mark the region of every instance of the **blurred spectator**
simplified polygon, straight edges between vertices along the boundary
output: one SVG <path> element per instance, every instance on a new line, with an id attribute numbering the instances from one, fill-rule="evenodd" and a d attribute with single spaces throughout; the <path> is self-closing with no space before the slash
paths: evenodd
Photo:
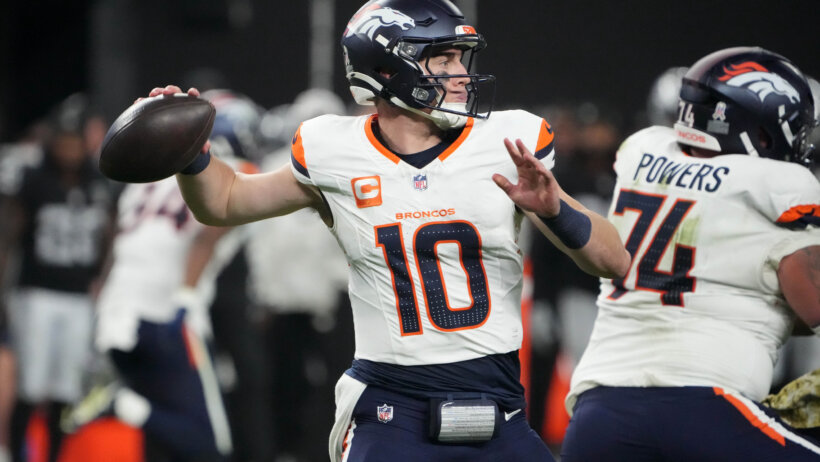
<path id="1" fill-rule="evenodd" d="M 347 269 L 345 258 L 328 229 L 312 210 L 305 209 L 288 215 L 261 222 L 250 242 L 253 299 L 268 312 L 267 344 L 272 387 L 271 393 L 274 417 L 274 436 L 277 452 L 276 461 L 311 461 L 327 458 L 326 447 L 316 442 L 323 441 L 333 424 L 333 384 L 349 365 L 349 359 L 354 349 L 351 326 L 352 322 L 346 295 Z M 310 89 L 301 93 L 285 108 L 279 121 L 283 147 L 268 154 L 261 165 L 264 172 L 276 169 L 289 162 L 291 138 L 302 121 L 327 113 L 343 114 L 344 107 L 339 97 L 326 90 Z"/>
<path id="2" fill-rule="evenodd" d="M 92 323 L 92 299 L 96 292 L 96 282 L 110 241 L 116 194 L 111 183 L 100 174 L 93 160 L 94 154 L 89 148 L 90 139 L 86 135 L 91 115 L 87 98 L 77 93 L 66 99 L 50 115 L 44 144 L 26 143 L 4 158 L 0 184 L 3 196 L 0 224 L 0 280 L 13 279 L 8 295 L 4 296 L 9 308 L 11 342 L 18 361 L 18 392 L 11 428 L 11 449 L 14 460 L 25 460 L 25 438 L 31 416 L 38 407 L 46 419 L 50 436 L 49 461 L 55 461 L 62 441 L 59 420 L 62 408 L 80 398 L 83 373 L 90 360 Z M 18 268 L 12 268 L 11 261 L 16 261 Z"/>
<path id="3" fill-rule="evenodd" d="M 9 282 L 8 271 L 5 280 L 0 280 L 0 292 L 3 296 L 0 300 L 0 462 L 11 462 L 10 441 L 10 423 L 16 397 L 17 364 L 10 342 L 6 296 Z M 42 160 L 42 147 L 47 138 L 48 132 L 47 123 L 43 120 L 38 120 L 29 128 L 23 138 L 16 142 L 0 145 L 0 195 L 7 195 L 18 188 L 23 169 L 28 165 L 36 165 Z M 14 266 L 13 261 L 7 264 Z"/>

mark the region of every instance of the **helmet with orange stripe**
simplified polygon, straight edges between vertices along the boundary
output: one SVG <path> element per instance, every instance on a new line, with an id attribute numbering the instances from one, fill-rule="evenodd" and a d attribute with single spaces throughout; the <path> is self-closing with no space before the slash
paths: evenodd
<path id="1" fill-rule="evenodd" d="M 680 143 L 725 154 L 743 154 L 799 163 L 806 166 L 811 166 L 814 147 L 808 140 L 810 133 L 816 125 L 813 100 L 807 78 L 785 57 L 758 47 L 735 47 L 714 52 L 696 62 L 683 77 L 680 95 L 680 105 L 675 130 Z"/>
<path id="2" fill-rule="evenodd" d="M 393 104 L 431 119 L 440 127 L 446 129 L 463 125 L 468 117 L 487 118 L 492 110 L 495 76 L 471 73 L 475 53 L 487 46 L 484 39 L 465 19 L 460 10 L 448 0 L 370 0 L 350 19 L 341 41 L 350 88 L 356 102 L 365 105 L 373 105 L 376 98 L 381 98 Z M 429 69 L 428 62 L 437 50 L 454 49 L 462 50 L 461 60 L 467 74 L 436 74 Z M 445 102 L 445 80 L 454 78 L 470 79 L 466 87 L 468 98 L 466 103 Z M 479 86 L 483 93 L 479 99 Z"/>

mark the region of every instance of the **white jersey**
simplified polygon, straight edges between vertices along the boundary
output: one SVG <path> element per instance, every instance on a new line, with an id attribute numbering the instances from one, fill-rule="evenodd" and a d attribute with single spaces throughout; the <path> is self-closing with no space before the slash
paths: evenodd
<path id="1" fill-rule="evenodd" d="M 708 159 L 691 157 L 682 152 L 671 129 L 652 126 L 633 135 L 620 148 L 615 165 L 618 180 L 609 216 L 633 257 L 629 273 L 621 280 L 602 279 L 598 301 L 599 311 L 588 347 L 574 373 L 566 406 L 571 414 L 577 395 L 595 386 L 719 386 L 759 400 L 768 392 L 778 349 L 790 333 L 793 317 L 780 292 L 776 272 L 780 259 L 805 246 L 820 244 L 820 229 L 806 225 L 820 222 L 820 184 L 809 170 L 796 164 L 742 155 L 723 155 Z"/>
<path id="2" fill-rule="evenodd" d="M 141 184 L 130 184 L 124 189 L 119 202 L 118 230 L 113 249 L 113 264 L 102 289 L 98 302 L 97 346 L 102 350 L 113 348 L 128 350 L 135 345 L 139 320 L 161 323 L 172 320 L 180 307 L 185 306 L 189 324 L 202 335 L 210 335 L 207 308 L 213 300 L 215 280 L 224 264 L 230 260 L 239 247 L 232 239 L 221 238 L 207 266 L 200 277 L 193 297 L 189 295 L 182 299 L 176 296 L 183 286 L 189 251 L 197 235 L 205 227 L 195 219 L 183 199 L 175 178 L 171 177 L 157 182 Z M 230 235 L 238 235 L 238 230 L 233 230 Z"/>
<path id="3" fill-rule="evenodd" d="M 522 329 L 520 312 L 522 281 L 522 256 L 517 240 L 522 214 L 490 177 L 497 172 L 517 183 L 517 172 L 503 144 L 503 138 L 521 139 L 549 169 L 553 166 L 552 133 L 544 119 L 523 111 L 501 111 L 486 120 L 470 119 L 458 138 L 434 160 L 422 168 L 413 167 L 385 148 L 372 131 L 373 116 L 348 117 L 322 116 L 303 123 L 293 141 L 292 170 L 299 181 L 320 188 L 334 219 L 331 230 L 345 253 L 350 269 L 348 288 L 356 327 L 356 358 L 399 365 L 420 365 L 456 362 L 515 350 L 521 347 Z"/>

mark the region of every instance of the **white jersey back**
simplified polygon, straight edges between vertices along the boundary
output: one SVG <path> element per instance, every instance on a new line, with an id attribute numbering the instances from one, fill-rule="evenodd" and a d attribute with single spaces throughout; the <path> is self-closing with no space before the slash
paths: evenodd
<path id="1" fill-rule="evenodd" d="M 544 119 L 523 111 L 495 112 L 489 120 L 469 120 L 459 138 L 429 164 L 419 169 L 401 160 L 378 141 L 371 128 L 375 116 L 348 117 L 324 116 L 304 122 L 294 139 L 292 162 L 294 174 L 302 182 L 319 187 L 334 217 L 332 231 L 345 253 L 350 266 L 349 289 L 356 329 L 356 358 L 401 365 L 439 364 L 466 360 L 520 349 L 522 334 L 520 311 L 522 280 L 522 257 L 517 241 L 522 214 L 490 177 L 497 172 L 517 183 L 517 172 L 503 144 L 503 137 L 520 138 L 549 168 L 553 167 L 552 133 Z"/>
<path id="2" fill-rule="evenodd" d="M 820 184 L 807 168 L 790 163 L 741 155 L 723 155 L 708 159 L 690 157 L 681 151 L 670 128 L 652 126 L 631 136 L 620 148 L 615 165 L 618 180 L 609 216 L 633 257 L 629 273 L 621 280 L 602 279 L 598 315 L 589 344 L 573 376 L 567 407 L 570 412 L 579 393 L 595 386 L 720 386 L 759 400 L 768 392 L 778 349 L 790 333 L 793 317 L 780 292 L 776 271 L 781 258 L 803 247 L 820 244 L 820 230 L 806 224 L 820 222 Z"/>
<path id="3" fill-rule="evenodd" d="M 98 312 L 99 320 L 97 344 L 102 350 L 112 346 L 126 348 L 135 342 L 136 327 L 140 319 L 156 322 L 166 322 L 172 320 L 180 306 L 172 297 L 183 284 L 188 252 L 195 237 L 203 227 L 192 215 L 184 201 L 174 176 L 157 182 L 142 184 L 128 184 L 121 195 L 119 203 L 118 230 L 113 249 L 113 265 L 107 277 L 98 301 Z"/>

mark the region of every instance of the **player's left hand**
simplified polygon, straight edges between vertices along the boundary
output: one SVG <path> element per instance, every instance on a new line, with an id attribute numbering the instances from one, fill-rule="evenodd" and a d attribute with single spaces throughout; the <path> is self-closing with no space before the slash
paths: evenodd
<path id="1" fill-rule="evenodd" d="M 558 214 L 560 207 L 560 188 L 553 174 L 536 158 L 532 154 L 519 138 L 515 143 L 505 138 L 504 143 L 506 148 L 518 171 L 518 184 L 512 184 L 507 178 L 500 174 L 494 174 L 492 178 L 497 185 L 504 191 L 517 206 L 524 210 L 532 212 L 544 218 L 550 218 Z"/>

